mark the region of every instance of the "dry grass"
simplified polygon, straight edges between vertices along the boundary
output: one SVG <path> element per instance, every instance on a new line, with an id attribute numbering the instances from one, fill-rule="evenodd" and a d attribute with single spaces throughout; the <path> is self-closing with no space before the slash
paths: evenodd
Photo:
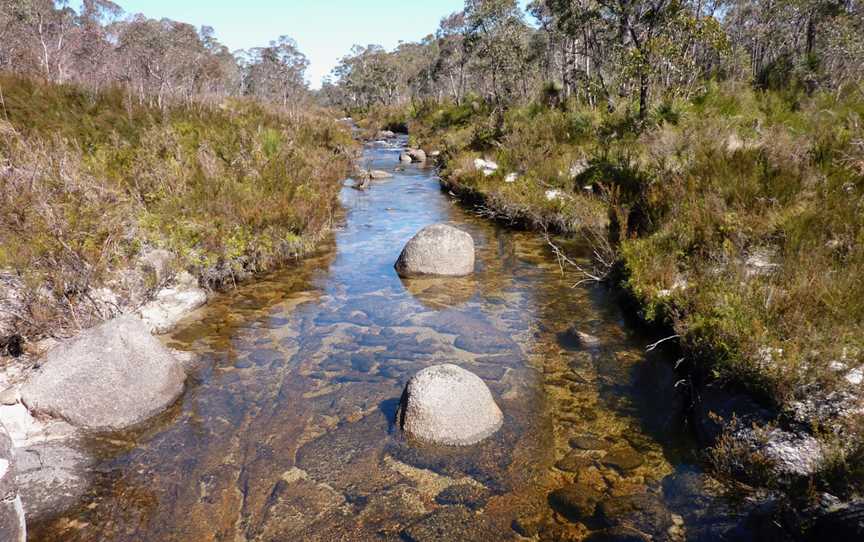
<path id="1" fill-rule="evenodd" d="M 18 276 L 27 286 L 28 313 L 17 319 L 30 337 L 45 333 L 53 327 L 85 327 L 104 316 L 94 294 L 101 286 L 118 283 L 117 273 L 133 264 L 142 247 L 166 248 L 177 256 L 177 265 L 195 272 L 203 282 L 215 287 L 273 267 L 311 247 L 330 226 L 342 180 L 350 164 L 351 136 L 323 115 L 292 118 L 252 101 L 232 100 L 217 106 L 196 105 L 156 111 L 129 101 L 121 90 L 95 93 L 77 87 L 48 85 L 5 75 L 0 80 L 5 103 L 0 118 L 0 258 L 0 270 Z"/>

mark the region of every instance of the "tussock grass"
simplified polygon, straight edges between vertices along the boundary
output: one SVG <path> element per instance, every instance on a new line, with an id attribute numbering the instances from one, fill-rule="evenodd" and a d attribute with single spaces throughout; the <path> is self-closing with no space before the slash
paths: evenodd
<path id="1" fill-rule="evenodd" d="M 645 123 L 634 119 L 626 110 L 598 113 L 571 103 L 555 108 L 533 105 L 500 112 L 477 106 L 432 105 L 412 110 L 409 125 L 421 146 L 442 149 L 442 175 L 448 188 L 489 209 L 489 215 L 542 229 L 587 233 L 602 228 L 621 273 L 612 274 L 639 302 L 642 318 L 673 327 L 698 374 L 745 388 L 782 411 L 799 401 L 817 401 L 834 392 L 860 394 L 849 372 L 864 367 L 864 97 L 854 92 L 808 96 L 790 91 L 758 91 L 743 83 L 708 84 L 693 100 L 661 103 Z M 496 161 L 500 169 L 488 177 L 475 170 L 473 160 L 479 157 Z M 862 442 L 860 428 L 846 434 L 848 442 Z M 515 183 L 504 182 L 508 172 L 520 175 Z M 551 189 L 563 195 L 550 200 L 543 196 Z M 846 468 L 825 474 L 836 480 Z M 845 459 L 835 465 L 853 465 Z"/>
<path id="2" fill-rule="evenodd" d="M 13 76 L 0 76 L 3 100 L 0 106 L 0 233 L 0 268 L 23 278 L 47 310 L 30 303 L 30 335 L 73 319 L 80 328 L 99 315 L 83 309 L 95 288 L 112 282 L 119 270 L 132 265 L 143 246 L 166 248 L 177 256 L 176 266 L 194 271 L 203 283 L 216 287 L 252 273 L 269 269 L 310 248 L 331 224 L 341 183 L 350 164 L 351 135 L 320 114 L 291 119 L 276 110 L 250 100 L 229 100 L 218 106 L 200 105 L 154 109 L 136 104 L 121 90 L 94 92 L 71 86 L 51 85 Z"/>

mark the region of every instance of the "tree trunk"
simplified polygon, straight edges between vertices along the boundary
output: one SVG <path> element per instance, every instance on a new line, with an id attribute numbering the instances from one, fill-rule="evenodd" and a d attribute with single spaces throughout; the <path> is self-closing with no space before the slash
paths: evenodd
<path id="1" fill-rule="evenodd" d="M 648 94 L 649 90 L 648 85 L 648 78 L 647 74 L 643 68 L 640 72 L 639 106 L 639 119 L 643 120 L 647 117 L 648 101 L 649 97 Z"/>

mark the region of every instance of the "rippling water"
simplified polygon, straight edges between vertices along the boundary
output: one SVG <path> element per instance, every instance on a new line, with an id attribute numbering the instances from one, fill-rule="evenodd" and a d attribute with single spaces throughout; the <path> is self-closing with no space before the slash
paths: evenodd
<path id="1" fill-rule="evenodd" d="M 618 309 L 601 287 L 572 287 L 573 277 L 563 276 L 553 254 L 536 234 L 503 230 L 464 211 L 441 192 L 433 170 L 412 165 L 398 171 L 398 150 L 379 146 L 366 149 L 366 165 L 397 172 L 392 180 L 375 182 L 369 191 L 342 190 L 345 221 L 319 255 L 215 299 L 166 340 L 172 347 L 197 354 L 198 362 L 182 399 L 168 412 L 137 432 L 94 439 L 91 444 L 98 456 L 92 489 L 77 507 L 31 525 L 32 540 L 204 541 L 287 540 L 508 540 L 524 535 L 547 540 L 578 540 L 599 529 L 636 528 L 659 539 L 714 539 L 735 516 L 696 465 L 697 451 L 685 436 L 668 360 L 644 356 L 645 340 L 626 327 Z M 392 426 L 396 404 L 407 378 L 421 368 L 439 362 L 458 363 L 486 380 L 505 414 L 504 428 L 482 444 L 465 448 L 440 448 L 404 442 Z M 478 246 L 477 273 L 471 278 L 401 280 L 391 268 L 405 242 L 424 225 L 443 221 L 471 232 Z M 599 339 L 595 345 L 576 342 L 567 329 L 572 326 Z"/>

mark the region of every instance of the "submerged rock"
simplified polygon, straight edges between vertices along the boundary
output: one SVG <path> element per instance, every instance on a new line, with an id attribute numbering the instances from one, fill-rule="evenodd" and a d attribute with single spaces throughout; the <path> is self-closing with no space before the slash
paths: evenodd
<path id="1" fill-rule="evenodd" d="M 585 434 L 576 436 L 569 439 L 569 444 L 571 448 L 583 450 L 607 450 L 611 445 L 611 443 L 597 436 Z"/>
<path id="2" fill-rule="evenodd" d="M 673 524 L 672 516 L 670 512 L 665 506 L 659 496 L 649 493 L 643 493 L 634 495 L 611 498 L 602 502 L 598 508 L 598 514 L 603 523 L 612 528 L 629 527 L 645 533 L 655 540 L 667 539 L 668 530 Z"/>
<path id="3" fill-rule="evenodd" d="M 589 456 L 577 450 L 574 450 L 567 454 L 560 460 L 555 463 L 555 467 L 566 472 L 577 472 L 585 468 L 593 463 L 593 459 Z"/>
<path id="4" fill-rule="evenodd" d="M 652 540 L 648 536 L 636 530 L 625 527 L 614 527 L 612 528 L 594 532 L 584 539 L 584 542 L 649 542 Z"/>
<path id="5" fill-rule="evenodd" d="M 601 340 L 597 337 L 584 332 L 574 325 L 556 335 L 559 345 L 568 350 L 579 350 L 585 348 L 594 348 L 600 345 Z"/>
<path id="6" fill-rule="evenodd" d="M 418 233 L 406 244 L 395 265 L 398 274 L 403 277 L 423 275 L 465 276 L 473 273 L 475 260 L 474 241 L 470 234 L 454 227 L 443 224 L 435 224 L 424 228 Z"/>
<path id="7" fill-rule="evenodd" d="M 584 484 L 572 484 L 551 492 L 548 497 L 549 504 L 554 510 L 571 521 L 576 522 L 583 521 L 594 516 L 597 504 L 603 498 L 602 494 L 592 487 Z"/>
<path id="8" fill-rule="evenodd" d="M 62 418 L 74 425 L 87 429 L 105 431 L 119 430 L 139 423 L 160 412 L 173 403 L 183 390 L 185 374 L 177 357 L 151 334 L 146 324 L 133 315 L 111 320 L 84 332 L 75 339 L 61 344 L 48 352 L 39 371 L 24 385 L 21 391 L 22 402 L 34 413 Z"/>
<path id="9" fill-rule="evenodd" d="M 472 510 L 483 508 L 491 495 L 490 491 L 482 486 L 464 483 L 450 486 L 441 491 L 435 498 L 436 503 L 443 505 L 460 505 Z"/>
<path id="10" fill-rule="evenodd" d="M 629 447 L 623 447 L 609 451 L 601 460 L 603 465 L 622 471 L 627 471 L 632 470 L 640 466 L 644 463 L 644 457 L 635 450 Z"/>
<path id="11" fill-rule="evenodd" d="M 401 534 L 401 539 L 410 542 L 427 542 L 450 541 L 477 542 L 490 540 L 490 527 L 485 525 L 482 517 L 460 507 L 444 507 L 425 517 L 416 523 L 405 528 Z"/>
<path id="12" fill-rule="evenodd" d="M 496 432 L 503 423 L 503 415 L 486 384 L 476 375 L 455 365 L 443 364 L 425 368 L 410 379 L 403 392 L 397 417 L 397 423 L 407 436 L 427 443 L 462 446 L 474 444 L 483 440 Z"/>

